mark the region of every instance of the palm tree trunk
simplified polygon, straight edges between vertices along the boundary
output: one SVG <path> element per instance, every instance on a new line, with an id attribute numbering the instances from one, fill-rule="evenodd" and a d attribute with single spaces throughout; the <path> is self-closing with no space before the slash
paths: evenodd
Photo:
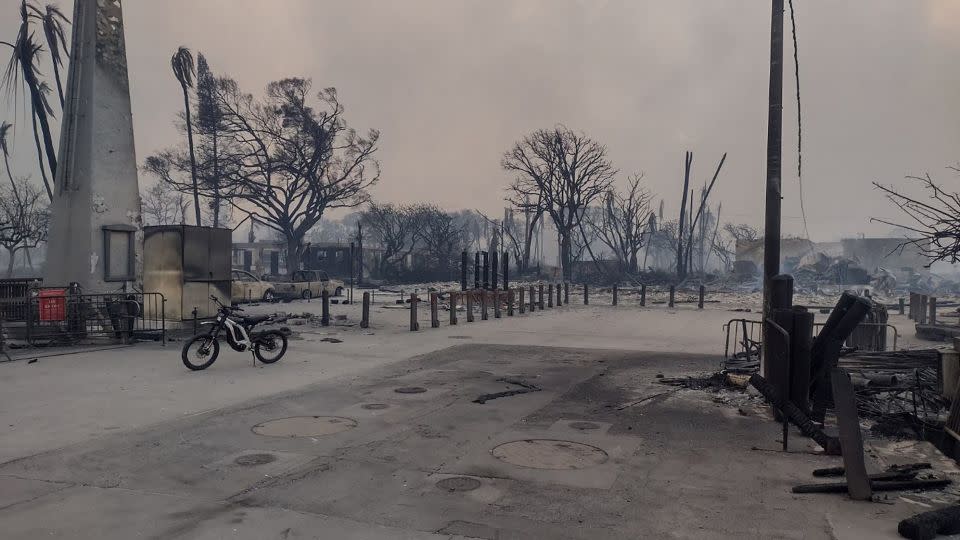
<path id="1" fill-rule="evenodd" d="M 12 175 L 9 163 L 9 159 L 6 153 L 4 153 L 4 157 L 5 165 L 8 176 L 14 196 L 16 199 L 19 207 L 23 209 L 23 203 Z"/>
<path id="2" fill-rule="evenodd" d="M 43 182 L 51 202 L 53 201 L 53 194 L 44 164 L 44 155 L 39 133 L 36 114 L 33 113 L 34 107 L 31 102 L 31 115 L 35 142 L 40 170 Z"/>
<path id="3" fill-rule="evenodd" d="M 189 98 L 186 86 L 182 85 L 183 90 L 186 122 L 190 160 L 191 164 L 191 175 L 193 187 L 193 193 L 196 225 L 201 226 L 201 216 L 198 181 L 197 177 L 196 164 L 192 127 Z"/>
<path id="4" fill-rule="evenodd" d="M 56 150 L 54 146 L 48 118 L 46 110 L 43 104 L 43 100 L 40 90 L 39 83 L 30 68 L 24 65 L 23 71 L 24 75 L 24 79 L 30 91 L 33 111 L 36 118 L 40 125 L 42 135 L 48 164 L 51 172 L 54 177 L 56 176 L 57 163 Z M 48 188 L 48 192 L 52 198 L 52 194 Z"/>
<path id="5" fill-rule="evenodd" d="M 60 73 L 57 65 L 53 65 L 53 70 L 59 98 L 61 106 L 61 111 L 65 105 L 64 94 L 62 86 Z"/>

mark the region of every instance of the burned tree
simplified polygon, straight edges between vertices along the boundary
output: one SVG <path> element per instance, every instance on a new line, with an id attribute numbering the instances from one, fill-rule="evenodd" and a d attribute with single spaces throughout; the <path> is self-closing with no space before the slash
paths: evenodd
<path id="1" fill-rule="evenodd" d="M 607 157 L 607 150 L 604 146 L 581 133 L 575 132 L 563 126 L 559 126 L 552 129 L 540 129 L 525 137 L 503 156 L 501 164 L 504 169 L 518 175 L 511 187 L 509 199 L 515 205 L 522 208 L 532 201 L 539 201 L 538 207 L 553 220 L 560 244 L 560 255 L 564 278 L 568 280 L 572 279 L 573 246 L 574 236 L 581 233 L 581 223 L 585 210 L 607 192 L 617 171 Z"/>
<path id="2" fill-rule="evenodd" d="M 643 174 L 635 174 L 628 179 L 628 190 L 622 194 L 611 188 L 604 198 L 603 205 L 599 212 L 585 214 L 585 220 L 598 239 L 609 248 L 619 263 L 621 272 L 636 274 L 639 269 L 638 254 L 648 239 L 650 224 L 650 203 L 653 196 L 642 184 Z"/>
<path id="3" fill-rule="evenodd" d="M 407 258 L 413 251 L 416 245 L 416 236 L 417 216 L 414 208 L 386 203 L 382 204 L 371 202 L 368 208 L 362 212 L 360 222 L 371 240 L 380 246 L 382 250 L 377 269 L 378 276 L 396 278 L 401 276 Z"/>
<path id="4" fill-rule="evenodd" d="M 149 225 L 161 225 L 180 224 L 184 223 L 187 212 L 189 206 L 184 193 L 172 189 L 167 183 L 157 182 L 142 194 L 141 201 L 141 206 L 144 222 Z"/>
<path id="5" fill-rule="evenodd" d="M 463 230 L 453 216 L 433 205 L 427 205 L 414 208 L 412 218 L 415 225 L 414 232 L 415 246 L 420 245 L 427 259 L 422 262 L 421 269 L 429 278 L 449 279 L 459 260 L 459 253 L 464 249 L 464 235 Z"/>
<path id="6" fill-rule="evenodd" d="M 927 194 L 927 202 L 897 191 L 893 188 L 874 182 L 875 186 L 883 192 L 909 219 L 908 223 L 897 222 L 876 218 L 871 220 L 901 228 L 916 236 L 907 239 L 899 245 L 899 250 L 911 244 L 932 263 L 939 261 L 954 263 L 960 262 L 960 192 L 949 193 L 932 180 L 928 173 L 922 177 L 910 176 L 906 178 L 919 182 Z M 960 166 L 948 168 L 960 174 Z"/>
<path id="7" fill-rule="evenodd" d="M 0 189 L 0 244 L 6 251 L 9 257 L 6 276 L 12 278 L 16 255 L 22 251 L 29 263 L 31 250 L 46 241 L 49 219 L 48 205 L 43 192 L 25 179 L 18 179 L 13 187 Z"/>

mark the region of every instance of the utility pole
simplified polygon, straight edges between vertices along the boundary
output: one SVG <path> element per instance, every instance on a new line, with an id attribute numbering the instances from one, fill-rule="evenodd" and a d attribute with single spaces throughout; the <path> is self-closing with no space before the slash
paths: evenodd
<path id="1" fill-rule="evenodd" d="M 772 0 L 772 17 L 771 24 L 769 93 L 767 161 L 764 243 L 764 284 L 763 313 L 764 321 L 771 316 L 771 279 L 779 273 L 781 222 L 781 170 L 782 120 L 783 48 L 783 26 L 784 0 Z M 765 358 L 768 350 L 767 332 L 764 330 L 762 350 Z"/>

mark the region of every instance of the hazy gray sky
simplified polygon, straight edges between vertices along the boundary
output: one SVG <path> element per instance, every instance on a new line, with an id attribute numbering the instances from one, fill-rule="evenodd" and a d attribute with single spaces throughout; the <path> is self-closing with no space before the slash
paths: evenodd
<path id="1" fill-rule="evenodd" d="M 336 86 L 353 127 L 381 129 L 382 181 L 372 192 L 376 198 L 401 202 L 433 201 L 442 206 L 498 212 L 510 176 L 499 168 L 500 157 L 519 136 L 561 122 L 606 144 L 625 184 L 627 174 L 641 170 L 672 216 L 679 202 L 684 150 L 694 151 L 694 177 L 698 184 L 709 178 L 722 152 L 730 152 L 715 194 L 723 203 L 723 220 L 761 224 L 765 168 L 770 2 L 755 0 L 475 0 L 163 0 L 125 0 L 124 9 L 138 160 L 176 141 L 173 121 L 183 101 L 168 60 L 179 44 L 204 53 L 214 71 L 235 77 L 243 88 L 258 95 L 268 81 L 287 76 L 311 76 L 317 88 Z M 804 184 L 810 235 L 816 241 L 887 231 L 889 227 L 868 223 L 869 216 L 896 216 L 894 209 L 869 185 L 872 180 L 899 183 L 905 174 L 927 172 L 959 188 L 960 180 L 944 169 L 960 159 L 960 0 L 799 0 L 797 6 L 804 133 Z M 792 46 L 785 45 L 784 232 L 802 233 L 796 174 L 796 140 Z M 18 174 L 32 173 L 36 163 L 29 129 L 17 131 L 14 165 Z M 0 0 L 0 40 L 13 36 L 18 0 Z M 30 125 L 6 106 L 5 117 Z M 59 1 L 68 13 L 73 3 Z"/>

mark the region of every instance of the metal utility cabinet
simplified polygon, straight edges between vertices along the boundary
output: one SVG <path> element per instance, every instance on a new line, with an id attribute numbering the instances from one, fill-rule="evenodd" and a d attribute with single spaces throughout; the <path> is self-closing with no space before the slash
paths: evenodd
<path id="1" fill-rule="evenodd" d="M 184 225 L 144 226 L 143 284 L 146 291 L 162 292 L 166 300 L 166 319 L 171 320 L 192 320 L 196 309 L 196 318 L 213 317 L 216 313 L 216 306 L 208 297 L 215 294 L 223 303 L 229 303 L 231 299 L 231 229 Z"/>

